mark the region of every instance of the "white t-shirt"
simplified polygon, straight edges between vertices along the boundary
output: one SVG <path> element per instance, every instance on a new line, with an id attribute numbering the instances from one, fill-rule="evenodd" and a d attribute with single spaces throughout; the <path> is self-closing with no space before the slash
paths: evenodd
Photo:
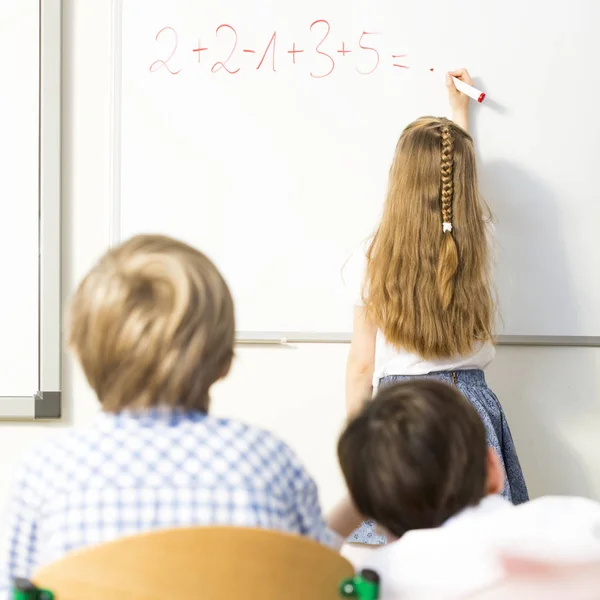
<path id="1" fill-rule="evenodd" d="M 495 346 L 490 342 L 480 343 L 474 346 L 473 351 L 468 355 L 432 360 L 425 360 L 420 356 L 396 347 L 387 342 L 382 332 L 377 331 L 373 384 L 376 388 L 380 379 L 390 375 L 423 375 L 434 372 L 474 369 L 485 369 L 491 362 L 495 356 Z M 363 306 L 362 295 L 362 289 L 366 271 L 366 254 L 372 239 L 368 239 L 354 252 L 343 268 L 343 277 L 346 288 L 355 306 Z M 488 239 L 493 243 L 493 224 L 488 221 Z"/>
<path id="2" fill-rule="evenodd" d="M 357 570 L 368 568 L 377 572 L 381 580 L 381 600 L 423 599 L 451 600 L 501 582 L 503 575 L 500 559 L 502 554 L 529 558 L 568 561 L 600 560 L 600 503 L 582 498 L 564 497 L 545 497 L 515 506 L 498 496 L 488 496 L 475 508 L 467 509 L 439 528 L 411 531 L 395 542 L 374 550 L 345 546 L 342 552 L 354 565 Z"/>

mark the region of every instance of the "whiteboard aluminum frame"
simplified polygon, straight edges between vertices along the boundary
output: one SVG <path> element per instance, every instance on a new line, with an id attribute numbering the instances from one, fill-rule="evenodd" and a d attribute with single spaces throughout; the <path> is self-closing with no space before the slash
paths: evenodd
<path id="1" fill-rule="evenodd" d="M 283 345 L 303 343 L 350 343 L 352 333 L 341 333 L 297 332 L 284 331 L 280 332 L 236 332 L 236 343 L 240 345 Z M 530 346 L 541 347 L 545 346 L 558 347 L 600 347 L 600 337 L 590 336 L 556 336 L 534 335 L 500 335 L 497 339 L 498 345 L 515 346 Z"/>
<path id="2" fill-rule="evenodd" d="M 9 397 L 0 396 L 0 420 L 34 420 L 57 419 L 61 418 L 61 62 L 62 40 L 62 0 L 39 0 L 40 19 L 39 68 L 39 172 L 38 195 L 39 215 L 38 238 L 38 308 L 39 312 L 38 359 L 38 382 L 32 382 L 32 396 Z"/>

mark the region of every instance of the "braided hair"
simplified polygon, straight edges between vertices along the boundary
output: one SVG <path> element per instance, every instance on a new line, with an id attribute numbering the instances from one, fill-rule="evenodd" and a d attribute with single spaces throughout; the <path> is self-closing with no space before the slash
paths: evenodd
<path id="1" fill-rule="evenodd" d="M 441 177 L 440 192 L 443 240 L 441 245 L 437 271 L 437 283 L 439 296 L 442 306 L 445 310 L 449 308 L 453 298 L 455 277 L 458 269 L 458 250 L 452 232 L 454 183 L 454 141 L 449 122 L 443 119 L 440 127 L 441 143 Z"/>

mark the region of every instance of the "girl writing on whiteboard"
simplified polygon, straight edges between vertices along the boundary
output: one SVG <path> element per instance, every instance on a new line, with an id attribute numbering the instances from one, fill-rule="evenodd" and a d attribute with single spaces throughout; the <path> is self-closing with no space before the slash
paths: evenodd
<path id="1" fill-rule="evenodd" d="M 496 450 L 507 476 L 503 495 L 517 505 L 528 500 L 528 493 L 509 427 L 501 405 L 486 383 L 483 370 L 492 360 L 495 353 L 493 332 L 496 313 L 491 276 L 490 243 L 491 217 L 479 197 L 473 140 L 467 132 L 469 98 L 457 90 L 448 74 L 446 79 L 453 119 L 424 117 L 408 125 L 400 136 L 389 175 L 389 185 L 382 218 L 375 234 L 362 253 L 362 284 L 355 301 L 352 341 L 347 364 L 347 413 L 353 416 L 371 395 L 373 386 L 380 387 L 408 378 L 423 377 L 435 378 L 455 385 L 477 410 L 486 427 L 488 444 Z M 350 537 L 352 542 L 378 544 L 386 541 L 374 532 L 373 523 L 366 523 Z M 467 71 L 461 70 L 451 74 L 467 83 L 473 84 Z"/>

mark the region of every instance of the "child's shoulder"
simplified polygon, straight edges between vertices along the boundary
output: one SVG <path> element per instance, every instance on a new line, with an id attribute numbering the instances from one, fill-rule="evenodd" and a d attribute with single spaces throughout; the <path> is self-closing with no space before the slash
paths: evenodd
<path id="1" fill-rule="evenodd" d="M 349 300 L 355 305 L 362 306 L 362 291 L 367 265 L 367 254 L 373 240 L 372 236 L 363 241 L 354 248 L 347 258 L 342 268 L 341 274 L 343 285 Z"/>
<path id="2" fill-rule="evenodd" d="M 65 465 L 73 463 L 83 456 L 96 444 L 100 442 L 100 432 L 92 427 L 79 427 L 68 430 L 50 434 L 45 440 L 33 446 L 24 453 L 17 467 L 17 478 L 30 480 L 35 479 L 39 481 L 41 486 L 43 481 L 52 483 L 56 474 L 64 470 Z"/>
<path id="3" fill-rule="evenodd" d="M 67 480 L 102 464 L 107 461 L 122 462 L 136 457 L 147 462 L 153 454 L 152 446 L 163 449 L 167 447 L 174 448 L 173 444 L 196 456 L 223 456 L 233 463 L 257 470 L 268 466 L 272 475 L 278 477 L 282 474 L 299 474 L 303 472 L 303 467 L 292 449 L 278 437 L 266 429 L 231 418 L 208 416 L 204 419 L 184 421 L 174 428 L 129 426 L 118 426 L 118 416 L 102 415 L 99 420 L 86 427 L 79 427 L 53 435 L 27 453 L 22 459 L 18 473 L 19 480 L 37 481 L 36 487 L 53 487 L 69 485 Z"/>
<path id="4" fill-rule="evenodd" d="M 591 516 L 596 519 L 600 519 L 600 504 L 598 501 L 583 497 L 567 496 L 543 496 L 522 504 L 517 507 L 522 514 L 527 515 L 527 518 L 535 518 L 551 520 L 571 517 L 580 518 Z"/>
<path id="5" fill-rule="evenodd" d="M 96 421 L 86 425 L 76 426 L 69 429 L 51 433 L 47 438 L 33 447 L 27 456 L 31 458 L 38 456 L 48 457 L 51 456 L 51 451 L 62 452 L 70 452 L 82 445 L 88 446 L 95 443 L 102 435 L 102 430 L 98 425 Z"/>
<path id="6" fill-rule="evenodd" d="M 295 459 L 294 453 L 290 446 L 275 434 L 268 430 L 259 426 L 235 419 L 226 417 L 208 417 L 207 422 L 209 428 L 218 430 L 219 435 L 237 440 L 238 442 L 243 441 L 254 446 L 271 449 L 276 452 L 280 452 L 288 458 Z"/>
<path id="7" fill-rule="evenodd" d="M 207 421 L 208 429 L 214 431 L 214 436 L 210 441 L 211 445 L 221 448 L 220 452 L 234 462 L 239 470 L 254 473 L 258 479 L 269 481 L 269 485 L 274 485 L 273 490 L 287 490 L 291 487 L 296 488 L 300 487 L 313 486 L 314 482 L 300 459 L 291 446 L 270 431 L 261 427 L 233 419 L 223 418 L 211 419 Z"/>

